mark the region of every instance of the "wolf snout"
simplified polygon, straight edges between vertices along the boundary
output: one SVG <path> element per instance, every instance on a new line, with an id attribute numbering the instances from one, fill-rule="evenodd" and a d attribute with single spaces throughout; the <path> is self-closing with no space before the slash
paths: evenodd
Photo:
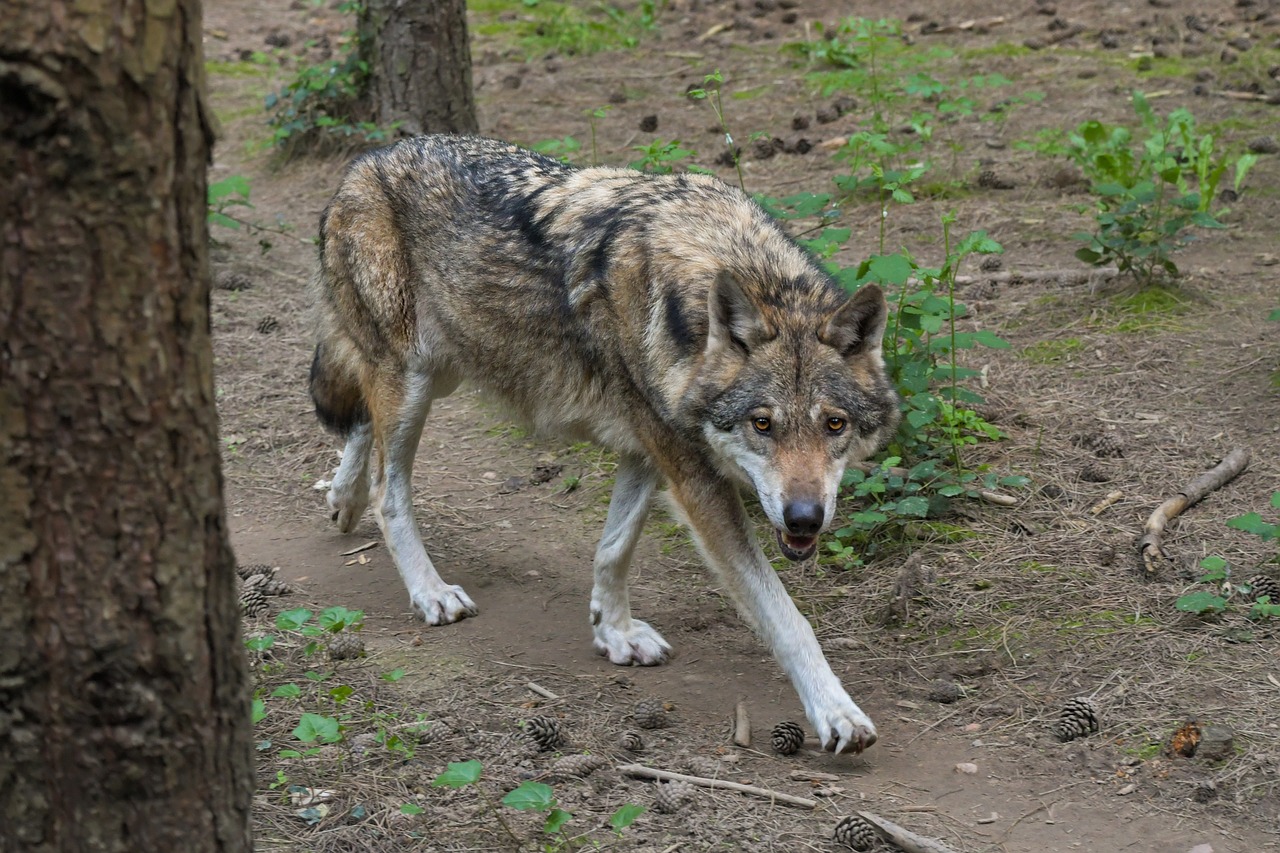
<path id="1" fill-rule="evenodd" d="M 789 534 L 800 537 L 812 537 L 821 532 L 825 516 L 824 505 L 816 501 L 798 500 L 785 504 L 783 511 L 783 519 Z"/>

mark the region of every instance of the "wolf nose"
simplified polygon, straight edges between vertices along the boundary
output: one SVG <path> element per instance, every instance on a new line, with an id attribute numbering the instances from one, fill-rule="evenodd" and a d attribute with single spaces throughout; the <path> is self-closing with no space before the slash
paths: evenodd
<path id="1" fill-rule="evenodd" d="M 797 501 L 787 504 L 784 508 L 784 520 L 789 533 L 798 536 L 810 537 L 820 533 L 824 519 L 824 509 L 821 503 L 809 501 Z"/>

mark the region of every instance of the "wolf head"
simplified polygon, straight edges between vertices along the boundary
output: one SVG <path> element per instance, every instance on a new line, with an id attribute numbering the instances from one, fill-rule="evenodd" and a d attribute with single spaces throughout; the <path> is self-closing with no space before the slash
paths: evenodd
<path id="1" fill-rule="evenodd" d="M 758 304 L 750 286 L 729 273 L 721 273 L 712 285 L 708 294 L 709 329 L 701 374 L 706 406 L 703 434 L 724 473 L 752 486 L 775 530 L 783 554 L 791 560 L 803 560 L 815 551 L 818 535 L 831 523 L 845 466 L 873 454 L 895 432 L 899 418 L 898 400 L 886 373 L 881 347 L 888 312 L 881 289 L 866 284 L 843 302 L 819 298 L 788 300 L 786 304 Z M 825 296 L 821 288 L 810 295 Z"/>

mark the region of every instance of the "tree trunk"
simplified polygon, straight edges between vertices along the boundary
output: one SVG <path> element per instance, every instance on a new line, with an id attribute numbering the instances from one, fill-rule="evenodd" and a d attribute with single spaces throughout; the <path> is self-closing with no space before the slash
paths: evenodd
<path id="1" fill-rule="evenodd" d="M 212 131 L 204 103 L 199 0 L 6 0 L 0 20 L 0 393 L 0 851 L 127 853 L 251 850 L 248 825 L 253 785 L 250 713 L 233 569 L 223 510 L 210 346 L 205 171 Z"/>
<path id="2" fill-rule="evenodd" d="M 472 89 L 471 68 L 464 0 L 365 0 L 360 13 L 358 36 L 361 57 L 367 64 L 367 77 L 362 103 L 356 108 L 362 119 L 386 129 L 398 121 L 401 135 L 441 132 L 474 133 L 478 128 Z"/>

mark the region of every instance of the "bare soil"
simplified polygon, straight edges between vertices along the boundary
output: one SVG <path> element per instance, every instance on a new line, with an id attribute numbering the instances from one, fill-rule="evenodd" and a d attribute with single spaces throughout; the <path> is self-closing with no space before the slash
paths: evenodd
<path id="1" fill-rule="evenodd" d="M 1226 527 L 1226 519 L 1255 510 L 1274 520 L 1268 501 L 1280 484 L 1280 325 L 1265 319 L 1280 303 L 1276 255 L 1280 166 L 1264 154 L 1220 231 L 1206 232 L 1177 258 L 1185 276 L 1160 299 L 1136 298 L 1128 282 L 1083 277 L 1070 234 L 1087 226 L 1088 195 L 1058 163 L 1015 144 L 1092 117 L 1132 122 L 1128 93 L 1142 87 L 1162 112 L 1186 105 L 1234 151 L 1278 128 L 1280 6 L 1272 0 L 968 3 L 910 0 L 878 10 L 825 2 L 673 0 L 637 46 L 584 55 L 529 55 L 514 33 L 527 9 L 472 8 L 474 76 L 483 133 L 527 144 L 572 134 L 591 157 L 587 110 L 612 105 L 595 129 L 601 161 L 623 164 L 654 137 L 682 140 L 699 152 L 693 162 L 735 181 L 712 110 L 683 93 L 717 68 L 725 75 L 726 118 L 739 141 L 761 131 L 810 152 L 761 155 L 744 142 L 747 188 L 774 196 L 827 191 L 844 168 L 823 144 L 860 128 L 866 100 L 830 122 L 832 101 L 810 84 L 805 60 L 779 49 L 852 12 L 899 17 L 915 49 L 949 48 L 934 72 L 951 80 L 999 72 L 1014 81 L 1007 93 L 1044 92 L 997 123 L 968 117 L 949 126 L 957 156 L 938 165 L 946 186 L 890 213 L 885 243 L 936 263 L 941 253 L 940 216 L 954 209 L 961 230 L 984 229 L 1005 246 L 1003 280 L 981 275 L 962 295 L 972 312 L 964 327 L 992 329 L 1012 346 L 966 356 L 985 373 L 983 414 L 1008 436 L 969 451 L 966 462 L 1032 478 L 1011 509 L 967 503 L 946 532 L 883 545 L 863 566 L 776 563 L 848 689 L 879 726 L 881 742 L 861 757 L 772 753 L 768 731 L 779 721 L 805 719 L 789 684 L 704 571 L 683 533 L 658 509 L 636 557 L 634 607 L 678 648 L 662 668 L 621 669 L 592 654 L 587 616 L 592 556 L 606 510 L 614 460 L 599 449 L 526 435 L 467 390 L 435 405 L 420 447 L 414 490 L 426 546 L 444 575 L 478 601 L 480 616 L 435 629 L 415 619 L 384 547 L 342 553 L 381 538 L 370 514 L 351 537 L 335 532 L 316 481 L 330 478 L 339 445 L 314 422 L 305 385 L 311 350 L 304 297 L 318 216 L 337 183 L 344 157 L 276 162 L 267 149 L 262 98 L 288 81 L 298 64 L 340 50 L 347 21 L 335 8 L 280 0 L 208 0 L 205 25 L 211 103 L 223 126 L 210 180 L 240 174 L 252 179 L 252 221 L 288 227 L 288 235 L 215 229 L 213 317 L 228 510 L 240 564 L 274 564 L 296 589 L 245 629 L 280 634 L 276 650 L 254 659 L 268 715 L 259 725 L 261 787 L 254 816 L 259 850 L 510 850 L 516 846 L 475 791 L 430 786 L 449 761 L 481 759 L 491 800 L 527 777 L 543 779 L 558 755 L 606 755 L 611 767 L 553 783 L 580 843 L 634 851 L 828 849 L 839 817 L 867 809 L 963 851 L 1257 851 L 1280 849 L 1280 631 L 1237 604 L 1215 620 L 1175 611 L 1207 554 L 1227 556 L 1238 579 L 1274 568 L 1275 545 Z M 1238 445 L 1253 451 L 1249 471 L 1173 522 L 1166 536 L 1174 560 L 1146 578 L 1132 544 L 1155 506 Z M 366 658 L 330 663 L 272 627 L 277 610 L 338 604 L 365 611 Z M 673 815 L 653 810 L 656 786 L 610 769 L 626 760 L 745 782 L 818 800 L 816 811 L 709 789 Z M 1220 761 L 1167 756 L 1162 745 L 1188 718 L 1232 728 L 1235 749 Z M 283 756 L 302 711 L 342 717 L 344 740 L 305 757 Z M 623 754 L 616 742 L 640 698 L 671 703 L 671 726 L 648 733 L 643 754 Z M 1073 696 L 1093 696 L 1101 711 L 1101 732 L 1064 745 L 1050 733 L 1061 706 Z M 850 204 L 853 238 L 837 259 L 850 264 L 879 249 L 878 205 Z M 567 742 L 540 754 L 512 735 L 533 714 L 557 717 Z M 917 579 L 906 624 L 887 625 L 882 616 L 909 557 Z M 607 830 L 608 815 L 627 801 L 650 809 L 619 837 Z M 740 700 L 752 715 L 752 747 L 731 745 L 731 719 Z M 504 808 L 511 829 L 535 849 L 536 820 Z M 322 811 L 299 816 L 305 788 L 332 791 Z M 947 705 L 929 698 L 937 679 L 960 685 L 963 696 Z M 1088 448 L 1099 434 L 1113 436 L 1123 455 L 1100 458 Z M 1079 33 L 1040 50 L 1023 46 L 1077 25 Z M 400 732 L 412 754 L 378 744 L 377 732 Z M 268 695 L 285 682 L 304 685 L 298 700 Z M 1089 509 L 1112 490 L 1124 496 L 1099 514 Z M 562 466 L 547 482 L 530 482 L 544 465 Z M 355 691 L 342 705 L 327 691 L 341 684 Z M 1010 188 L 989 188 L 984 169 Z M 1100 467 L 1105 483 L 1080 476 Z"/>

